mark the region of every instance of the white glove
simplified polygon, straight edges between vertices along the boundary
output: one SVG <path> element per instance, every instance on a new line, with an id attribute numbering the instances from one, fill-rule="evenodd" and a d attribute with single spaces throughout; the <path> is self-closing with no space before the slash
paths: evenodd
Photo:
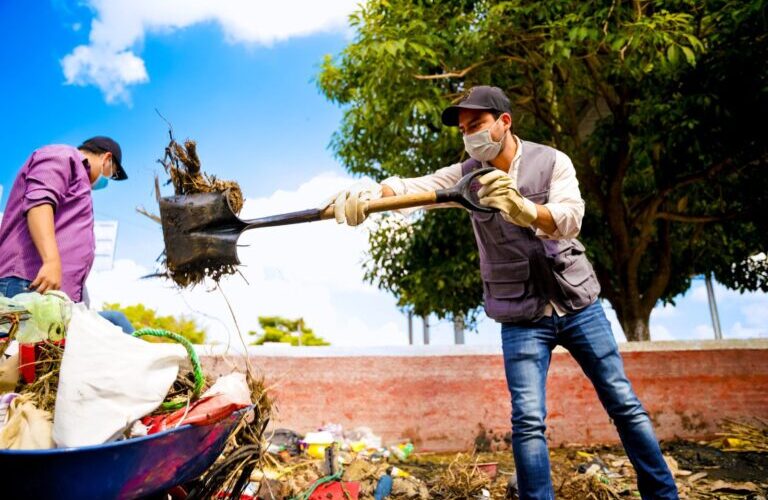
<path id="1" fill-rule="evenodd" d="M 368 202 L 382 197 L 382 186 L 368 179 L 364 179 L 354 184 L 347 189 L 341 191 L 332 198 L 331 203 L 326 203 L 325 208 L 332 203 L 334 207 L 334 215 L 337 223 L 341 224 L 345 223 L 350 226 L 356 226 L 362 223 L 368 216 L 367 212 Z"/>
<path id="2" fill-rule="evenodd" d="M 479 204 L 499 209 L 502 216 L 506 221 L 524 227 L 530 227 L 537 217 L 537 209 L 535 204 L 521 195 L 514 181 L 505 173 L 498 169 L 481 176 L 478 180 L 482 186 L 478 192 Z"/>

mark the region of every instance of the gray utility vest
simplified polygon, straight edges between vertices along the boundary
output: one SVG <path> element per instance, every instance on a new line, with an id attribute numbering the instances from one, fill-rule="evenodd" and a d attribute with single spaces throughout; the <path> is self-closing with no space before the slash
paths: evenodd
<path id="1" fill-rule="evenodd" d="M 585 248 L 577 239 L 547 240 L 537 237 L 533 229 L 520 227 L 504 220 L 500 213 L 471 212 L 471 219 L 478 246 L 486 315 L 499 322 L 522 322 L 542 317 L 547 304 L 552 301 L 569 313 L 579 310 L 594 302 L 600 291 L 600 285 L 589 261 L 584 253 Z M 538 204 L 547 204 L 554 166 L 556 150 L 550 147 L 522 140 L 522 153 L 517 176 L 518 189 L 523 196 Z M 462 163 L 462 176 L 482 166 L 481 162 L 471 159 Z M 479 188 L 479 183 L 472 188 Z"/>

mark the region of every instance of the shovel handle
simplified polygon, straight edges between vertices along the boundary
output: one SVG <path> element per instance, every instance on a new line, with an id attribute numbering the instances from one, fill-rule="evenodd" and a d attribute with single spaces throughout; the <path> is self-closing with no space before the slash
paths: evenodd
<path id="1" fill-rule="evenodd" d="M 426 192 L 380 198 L 369 201 L 366 209 L 366 213 L 376 213 L 424 206 L 434 204 L 438 202 L 437 193 L 433 191 Z M 321 215 L 322 220 L 334 218 L 334 206 L 332 205 L 324 209 Z"/>
<path id="2" fill-rule="evenodd" d="M 485 167 L 473 171 L 463 176 L 456 185 L 450 188 L 434 191 L 379 198 L 369 201 L 365 210 L 367 214 L 419 207 L 443 203 L 455 203 L 461 205 L 470 210 L 489 213 L 496 212 L 496 209 L 480 205 L 472 194 L 472 186 L 475 179 L 494 170 L 494 167 Z M 334 217 L 334 206 L 332 205 L 322 210 L 321 219 L 329 219 Z"/>
<path id="3" fill-rule="evenodd" d="M 444 203 L 456 203 L 470 210 L 490 213 L 498 211 L 496 209 L 481 205 L 475 200 L 472 191 L 472 183 L 477 177 L 494 170 L 493 167 L 486 167 L 471 172 L 462 177 L 456 185 L 447 189 L 380 198 L 369 201 L 365 209 L 366 214 L 434 205 Z M 235 217 L 238 224 L 233 229 L 238 233 L 247 229 L 278 226 L 332 219 L 334 218 L 334 204 L 322 209 L 312 209 L 296 212 L 281 214 L 249 220 L 240 220 Z"/>

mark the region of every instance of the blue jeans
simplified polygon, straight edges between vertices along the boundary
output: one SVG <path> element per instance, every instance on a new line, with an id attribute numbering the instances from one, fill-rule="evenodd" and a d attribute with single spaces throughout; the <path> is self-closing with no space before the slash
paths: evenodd
<path id="1" fill-rule="evenodd" d="M 546 403 L 545 386 L 552 351 L 558 343 L 570 352 L 594 386 L 601 402 L 615 425 L 626 452 L 637 473 L 638 486 L 642 499 L 678 499 L 677 489 L 671 473 L 664 460 L 649 417 L 635 394 L 625 374 L 621 356 L 600 302 L 596 302 L 577 312 L 560 317 L 556 315 L 521 324 L 503 323 L 501 331 L 506 377 L 512 400 L 512 441 L 520 499 L 550 500 L 554 498 L 545 430 Z"/>
<path id="2" fill-rule="evenodd" d="M 11 298 L 18 294 L 33 291 L 28 288 L 31 281 L 16 277 L 4 277 L 0 279 L 0 296 Z M 122 311 L 100 311 L 99 314 L 106 319 L 123 330 L 124 333 L 132 334 L 135 329 Z M 0 333 L 0 336 L 5 336 L 4 334 Z"/>
<path id="3" fill-rule="evenodd" d="M 0 296 L 11 298 L 20 293 L 27 293 L 33 291 L 28 288 L 30 281 L 16 277 L 4 277 L 0 279 Z"/>
<path id="4" fill-rule="evenodd" d="M 113 324 L 121 328 L 124 333 L 128 334 L 132 334 L 135 330 L 135 329 L 128 319 L 126 315 L 121 311 L 107 310 L 103 310 L 98 313 L 104 318 Z"/>

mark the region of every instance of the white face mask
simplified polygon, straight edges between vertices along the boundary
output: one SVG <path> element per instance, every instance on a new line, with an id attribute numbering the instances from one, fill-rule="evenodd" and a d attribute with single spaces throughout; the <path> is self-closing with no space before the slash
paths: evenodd
<path id="1" fill-rule="evenodd" d="M 503 146 L 506 135 L 506 130 L 498 142 L 493 141 L 489 130 L 498 122 L 498 118 L 491 127 L 463 137 L 466 151 L 470 157 L 478 161 L 486 162 L 495 159 L 500 153 Z"/>

